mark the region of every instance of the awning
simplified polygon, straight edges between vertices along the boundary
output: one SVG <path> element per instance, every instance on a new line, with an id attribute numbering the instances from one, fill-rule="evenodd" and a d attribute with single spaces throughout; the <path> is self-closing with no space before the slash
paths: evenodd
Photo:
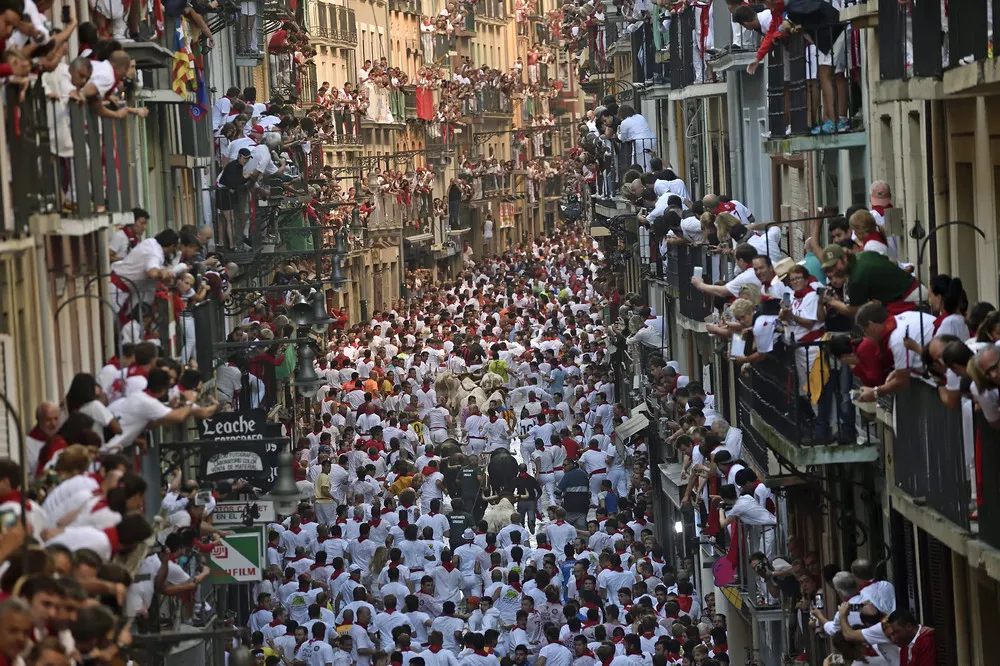
<path id="1" fill-rule="evenodd" d="M 615 432 L 616 436 L 620 442 L 643 430 L 650 424 L 650 420 L 642 413 L 638 413 L 629 417 L 625 422 L 615 428 Z"/>
<path id="2" fill-rule="evenodd" d="M 434 237 L 432 233 L 425 233 L 421 234 L 417 234 L 407 237 L 403 239 L 412 244 L 415 244 L 432 241 Z"/>

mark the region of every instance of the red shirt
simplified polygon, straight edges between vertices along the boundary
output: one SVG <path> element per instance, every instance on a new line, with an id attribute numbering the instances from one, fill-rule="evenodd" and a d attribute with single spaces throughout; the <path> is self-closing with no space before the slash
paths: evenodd
<path id="1" fill-rule="evenodd" d="M 859 361 L 853 370 L 854 375 L 858 377 L 863 386 L 874 387 L 881 385 L 888 375 L 891 368 L 887 369 L 883 361 L 883 348 L 880 343 L 870 338 L 864 337 L 855 351 Z"/>
<path id="2" fill-rule="evenodd" d="M 902 648 L 900 654 L 900 666 L 934 666 L 937 662 L 935 632 L 933 628 L 921 626 L 913 641 L 907 646 Z"/>
<path id="3" fill-rule="evenodd" d="M 577 460 L 579 457 L 579 443 L 573 437 L 565 437 L 561 442 L 566 452 L 566 459 L 571 460 Z"/>

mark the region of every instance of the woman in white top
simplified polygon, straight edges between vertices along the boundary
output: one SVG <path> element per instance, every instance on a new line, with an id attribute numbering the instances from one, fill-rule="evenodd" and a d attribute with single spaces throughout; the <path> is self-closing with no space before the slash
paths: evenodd
<path id="1" fill-rule="evenodd" d="M 655 134 L 650 128 L 644 117 L 628 105 L 621 105 L 618 116 L 621 121 L 618 130 L 618 139 L 623 142 L 632 142 L 633 164 L 639 164 L 644 172 L 650 171 L 649 162 L 655 149 Z"/>
<path id="2" fill-rule="evenodd" d="M 790 269 L 788 279 L 793 292 L 788 306 L 782 306 L 780 317 L 784 323 L 786 338 L 792 343 L 809 343 L 820 339 L 824 332 L 824 325 L 822 321 L 823 309 L 819 307 L 819 297 L 810 285 L 811 277 L 806 267 L 797 264 Z M 817 357 L 819 350 L 818 346 L 795 346 L 795 362 L 800 392 L 808 397 L 809 376 L 811 368 Z"/>
<path id="3" fill-rule="evenodd" d="M 962 313 L 967 306 L 968 300 L 960 278 L 943 275 L 937 275 L 931 280 L 928 299 L 930 303 L 932 311 L 936 316 L 934 323 L 934 335 L 948 334 L 954 335 L 961 340 L 966 340 L 971 336 L 965 317 Z"/>

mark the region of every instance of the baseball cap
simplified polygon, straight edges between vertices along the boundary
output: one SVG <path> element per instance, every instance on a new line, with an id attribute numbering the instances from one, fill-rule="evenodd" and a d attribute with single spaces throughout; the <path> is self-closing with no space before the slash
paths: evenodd
<path id="1" fill-rule="evenodd" d="M 356 564 L 352 564 L 349 569 L 349 573 L 353 574 L 356 573 L 362 573 L 362 567 Z"/>
<path id="2" fill-rule="evenodd" d="M 821 267 L 825 270 L 832 268 L 840 259 L 844 257 L 844 249 L 840 246 L 836 244 L 830 244 L 823 248 L 821 256 Z"/>
<path id="3" fill-rule="evenodd" d="M 888 185 L 882 181 L 877 181 L 872 184 L 870 191 L 870 204 L 873 206 L 878 206 L 882 207 L 890 205 L 891 200 L 891 191 Z"/>

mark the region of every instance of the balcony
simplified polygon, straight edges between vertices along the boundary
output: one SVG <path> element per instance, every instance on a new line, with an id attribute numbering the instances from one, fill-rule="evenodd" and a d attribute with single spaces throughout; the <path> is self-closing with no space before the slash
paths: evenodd
<path id="1" fill-rule="evenodd" d="M 509 20 L 504 0 L 479 0 L 478 4 L 474 6 L 474 19 L 485 21 L 489 23 L 504 24 Z"/>
<path id="2" fill-rule="evenodd" d="M 823 341 L 786 344 L 765 356 L 765 360 L 751 365 L 749 374 L 741 374 L 737 383 L 737 398 L 748 424 L 769 448 L 797 467 L 852 463 L 871 463 L 880 459 L 875 420 L 858 418 L 849 396 L 854 383 L 851 376 L 841 376 L 840 370 L 830 367 Z M 812 377 L 804 370 L 812 367 Z"/>
<path id="3" fill-rule="evenodd" d="M 970 0 L 962 5 L 962 10 L 948 14 L 946 6 L 929 3 L 894 3 L 887 0 L 879 0 L 878 11 L 880 82 L 874 94 L 879 101 L 902 99 L 933 99 L 954 95 L 976 95 L 995 94 L 1000 88 L 1000 67 L 995 56 L 991 31 L 990 9 L 1000 9 L 992 0 Z"/>
<path id="4" fill-rule="evenodd" d="M 710 284 L 725 278 L 726 265 L 721 263 L 718 256 L 711 253 L 706 246 L 682 245 L 669 246 L 665 270 L 658 268 L 659 277 L 665 277 L 668 290 L 677 296 L 679 313 L 686 319 L 679 322 L 682 327 L 699 332 L 706 332 L 705 319 L 713 310 L 712 299 L 696 289 L 690 283 L 698 268 L 704 280 Z M 657 262 L 657 267 L 662 267 L 662 262 Z"/>
<path id="5" fill-rule="evenodd" d="M 294 58 L 294 54 L 289 52 L 281 52 L 279 53 L 271 53 L 268 57 L 268 69 L 269 88 L 272 95 L 281 95 L 286 101 L 291 98 L 298 99 L 300 95 L 300 70 Z"/>
<path id="6" fill-rule="evenodd" d="M 421 11 L 421 4 L 420 0 L 389 0 L 388 4 L 390 11 L 396 11 L 420 16 Z"/>
<path id="7" fill-rule="evenodd" d="M 641 166 L 647 166 L 651 156 L 657 152 L 657 139 L 637 139 L 628 141 L 611 140 L 610 145 L 610 154 L 608 158 L 606 167 L 599 173 L 597 187 L 598 195 L 605 197 L 615 197 L 623 185 L 622 179 L 631 166 L 637 163 Z"/>
<path id="8" fill-rule="evenodd" d="M 472 177 L 473 188 L 472 201 L 481 201 L 511 195 L 512 175 L 508 173 L 502 173 L 498 174 L 486 174 Z"/>
<path id="9" fill-rule="evenodd" d="M 713 71 L 722 72 L 744 70 L 753 60 L 762 40 L 762 35 L 758 32 L 745 29 L 741 29 L 738 35 L 732 40 L 715 51 L 709 59 Z"/>
<path id="10" fill-rule="evenodd" d="M 110 223 L 109 214 L 127 214 L 137 204 L 134 195 L 135 178 L 130 165 L 131 152 L 126 142 L 126 119 L 100 118 L 86 105 L 47 99 L 42 83 L 38 82 L 28 89 L 23 101 L 18 101 L 19 91 L 12 87 L 7 87 L 6 122 L 7 148 L 11 157 L 16 156 L 19 167 L 10 174 L 11 206 L 15 216 L 4 224 L 14 226 L 6 231 L 15 235 L 27 233 L 31 216 L 49 216 L 50 228 L 35 231 L 74 234 L 89 233 Z M 55 120 L 55 132 L 50 132 L 50 117 Z"/>
<path id="11" fill-rule="evenodd" d="M 906 517 L 978 565 L 994 571 L 1000 570 L 1000 432 L 991 426 L 978 410 L 971 420 L 962 410 L 950 411 L 940 400 L 936 387 L 914 377 L 909 388 L 895 396 L 895 432 L 891 453 L 894 481 L 891 494 L 894 507 Z M 908 418 L 918 413 L 920 418 Z"/>
<path id="12" fill-rule="evenodd" d="M 671 89 L 670 98 L 678 100 L 724 94 L 726 90 L 725 83 L 711 70 L 709 60 L 711 54 L 701 51 L 700 45 L 696 44 L 693 37 L 695 29 L 695 11 L 689 8 L 673 17 L 669 29 L 669 78 Z"/>
<path id="13" fill-rule="evenodd" d="M 542 185 L 542 192 L 544 197 L 549 198 L 558 198 L 562 196 L 563 192 L 563 179 L 559 176 L 553 176 L 545 179 Z"/>
<path id="14" fill-rule="evenodd" d="M 591 27 L 589 41 L 590 45 L 588 65 L 584 76 L 580 77 L 580 85 L 586 92 L 596 92 L 604 88 L 606 82 L 614 79 L 614 73 L 613 59 L 606 53 L 608 23 Z M 613 31 L 612 36 L 616 36 Z"/>
<path id="15" fill-rule="evenodd" d="M 448 58 L 450 54 L 456 50 L 456 42 L 455 37 L 450 37 L 447 35 L 435 33 L 434 38 L 434 61 L 439 63 Z"/>
<path id="16" fill-rule="evenodd" d="M 406 86 L 403 91 L 403 116 L 407 121 L 418 119 L 417 110 L 417 103 L 415 87 L 413 86 Z"/>
<path id="17" fill-rule="evenodd" d="M 860 63 L 849 63 L 846 45 L 848 38 L 841 23 L 818 28 L 821 42 L 844 44 L 843 54 L 837 47 L 829 49 L 843 58 L 833 68 L 817 66 L 817 60 L 824 57 L 815 46 L 808 45 L 800 33 L 776 42 L 766 61 L 767 71 L 768 129 L 771 138 L 763 143 L 766 153 L 785 153 L 858 147 L 866 145 L 868 141 L 864 126 L 862 96 L 856 93 L 852 80 L 860 75 Z M 830 96 L 821 93 L 820 77 L 829 69 L 834 70 Z"/>
<path id="18" fill-rule="evenodd" d="M 235 57 L 237 66 L 248 67 L 255 67 L 261 63 L 265 55 L 266 38 L 264 31 L 264 20 L 258 15 L 260 2 L 256 0 L 249 0 L 254 10 L 253 14 L 245 14 L 241 12 L 236 19 L 233 29 L 236 50 Z"/>
<path id="19" fill-rule="evenodd" d="M 335 46 L 348 47 L 346 48 L 356 47 L 358 42 L 358 32 L 355 12 L 354 8 L 339 6 L 330 6 L 331 18 L 327 39 Z"/>

